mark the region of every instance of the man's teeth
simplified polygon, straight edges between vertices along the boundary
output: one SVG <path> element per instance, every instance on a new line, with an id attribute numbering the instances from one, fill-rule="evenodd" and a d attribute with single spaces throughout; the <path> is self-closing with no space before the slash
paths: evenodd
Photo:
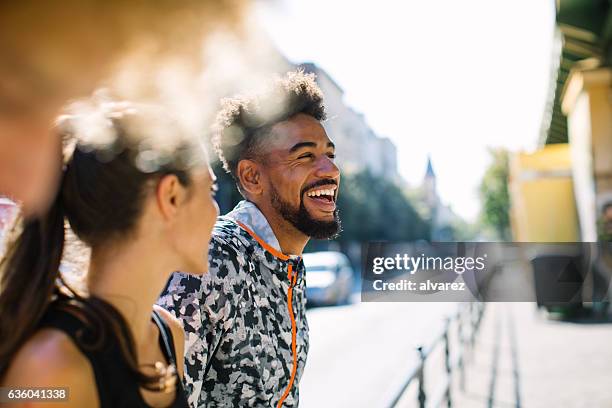
<path id="1" fill-rule="evenodd" d="M 329 196 L 333 197 L 334 195 L 335 188 L 331 189 L 324 189 L 309 191 L 306 196 L 312 197 L 316 197 L 324 195 L 325 196 Z"/>

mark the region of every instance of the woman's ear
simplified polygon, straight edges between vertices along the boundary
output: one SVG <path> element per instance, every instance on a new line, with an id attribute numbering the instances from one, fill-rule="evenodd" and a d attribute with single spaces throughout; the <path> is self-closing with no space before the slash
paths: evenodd
<path id="1" fill-rule="evenodd" d="M 175 174 L 164 175 L 157 184 L 156 197 L 158 208 L 164 219 L 169 220 L 173 219 L 176 216 L 178 209 L 186 198 L 186 190 L 184 186 L 182 186 Z"/>
<path id="2" fill-rule="evenodd" d="M 243 159 L 238 162 L 237 169 L 237 174 L 240 185 L 245 191 L 254 196 L 260 195 L 263 191 L 261 172 L 257 163 L 251 160 Z"/>

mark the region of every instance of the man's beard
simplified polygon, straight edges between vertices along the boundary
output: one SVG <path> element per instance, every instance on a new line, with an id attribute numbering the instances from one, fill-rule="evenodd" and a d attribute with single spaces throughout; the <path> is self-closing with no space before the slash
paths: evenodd
<path id="1" fill-rule="evenodd" d="M 286 220 L 302 233 L 314 239 L 333 239 L 337 237 L 341 231 L 341 223 L 339 217 L 337 207 L 333 213 L 334 219 L 331 221 L 322 221 L 314 219 L 310 215 L 304 205 L 303 194 L 300 198 L 300 204 L 299 209 L 295 209 L 288 203 L 282 199 L 272 184 L 271 187 L 271 203 L 273 208 Z"/>

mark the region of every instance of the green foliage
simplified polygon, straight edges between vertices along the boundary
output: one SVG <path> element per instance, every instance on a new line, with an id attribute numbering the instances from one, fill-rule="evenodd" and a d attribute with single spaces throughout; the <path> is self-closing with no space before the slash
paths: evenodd
<path id="1" fill-rule="evenodd" d="M 495 230 L 499 239 L 506 241 L 510 240 L 510 222 L 509 218 L 510 210 L 510 201 L 508 188 L 509 166 L 509 155 L 507 150 L 503 149 L 490 149 L 489 151 L 493 161 L 486 171 L 479 189 L 480 197 L 482 204 L 482 211 L 481 215 L 483 224 Z"/>
<path id="2" fill-rule="evenodd" d="M 212 166 L 214 173 L 217 178 L 217 182 L 219 189 L 216 195 L 216 200 L 220 209 L 220 214 L 224 215 L 233 209 L 236 204 L 243 199 L 243 198 L 237 188 L 234 180 L 231 175 L 224 170 L 220 161 L 216 160 Z"/>
<path id="3" fill-rule="evenodd" d="M 378 240 L 393 241 L 407 241 L 430 238 L 430 226 L 418 214 L 402 190 L 392 182 L 374 176 L 367 171 L 356 174 L 344 176 L 341 183 L 338 203 L 343 227 L 343 232 L 338 241 L 357 241 L 362 242 Z"/>
<path id="4" fill-rule="evenodd" d="M 482 231 L 482 227 L 479 222 L 468 222 L 463 219 L 457 216 L 452 222 L 451 226 L 453 235 L 453 240 L 461 242 L 462 241 L 474 241 L 479 239 L 483 237 Z"/>

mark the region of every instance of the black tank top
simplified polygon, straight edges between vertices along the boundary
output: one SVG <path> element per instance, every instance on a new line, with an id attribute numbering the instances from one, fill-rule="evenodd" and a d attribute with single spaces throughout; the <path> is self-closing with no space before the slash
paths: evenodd
<path id="1" fill-rule="evenodd" d="M 88 359 L 93 369 L 101 408 L 150 408 L 143 398 L 139 390 L 139 385 L 129 370 L 127 364 L 123 358 L 116 338 L 113 338 L 102 350 L 89 350 L 78 337 L 87 331 L 87 325 L 69 311 L 54 309 L 48 312 L 42 322 L 41 327 L 51 327 L 65 332 L 79 349 Z M 152 319 L 160 330 L 159 345 L 168 363 L 176 364 L 175 350 L 171 331 L 166 323 L 154 309 Z M 176 380 L 176 396 L 174 402 L 167 408 L 190 408 L 188 404 L 180 378 Z"/>

